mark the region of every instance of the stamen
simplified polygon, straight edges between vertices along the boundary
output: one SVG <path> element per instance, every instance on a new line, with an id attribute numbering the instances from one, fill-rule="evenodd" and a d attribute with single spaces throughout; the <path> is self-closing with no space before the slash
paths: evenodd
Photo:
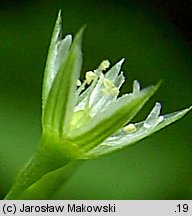
<path id="1" fill-rule="evenodd" d="M 110 92 L 112 96 L 117 96 L 119 93 L 119 89 L 117 87 L 113 87 L 115 88 L 112 88 Z"/>
<path id="2" fill-rule="evenodd" d="M 99 69 L 103 71 L 104 71 L 109 68 L 110 64 L 111 63 L 107 60 L 104 60 L 104 62 L 103 60 L 99 66 Z"/>
<path id="3" fill-rule="evenodd" d="M 127 133 L 133 133 L 137 131 L 137 129 L 134 124 L 131 123 L 129 124 L 123 128 L 123 131 Z"/>
<path id="4" fill-rule="evenodd" d="M 81 86 L 81 81 L 79 80 L 77 80 L 76 84 L 77 86 Z"/>
<path id="5" fill-rule="evenodd" d="M 104 86 L 109 89 L 113 88 L 114 86 L 114 85 L 112 81 L 106 78 L 104 78 L 103 81 Z"/>
<path id="6" fill-rule="evenodd" d="M 119 94 L 119 90 L 114 84 L 112 81 L 106 78 L 103 78 L 103 83 L 104 87 L 102 91 L 103 91 L 104 94 L 108 95 L 117 96 Z"/>
<path id="7" fill-rule="evenodd" d="M 95 79 L 96 75 L 94 72 L 90 71 L 88 71 L 87 73 L 86 71 L 85 79 L 86 77 L 86 82 L 88 85 Z"/>

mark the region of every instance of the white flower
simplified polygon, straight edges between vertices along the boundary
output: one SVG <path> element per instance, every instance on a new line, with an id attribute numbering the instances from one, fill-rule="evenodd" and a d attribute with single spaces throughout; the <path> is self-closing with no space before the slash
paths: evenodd
<path id="1" fill-rule="evenodd" d="M 121 60 L 109 69 L 110 63 L 107 59 L 103 61 L 96 70 L 88 71 L 85 75 L 85 79 L 82 83 L 79 79 L 82 61 L 81 44 L 82 34 L 83 30 L 81 29 L 72 43 L 72 35 L 67 35 L 63 40 L 61 37 L 61 15 L 59 14 L 53 34 L 48 56 L 45 72 L 43 88 L 43 113 L 42 117 L 43 127 L 43 132 L 44 136 L 53 136 L 58 138 L 54 140 L 61 140 L 61 142 L 72 155 L 72 151 L 76 151 L 73 157 L 80 158 L 90 158 L 95 157 L 109 153 L 135 143 L 184 116 L 192 107 L 171 114 L 165 115 L 160 115 L 161 105 L 157 102 L 147 118 L 143 122 L 135 123 L 129 123 L 150 97 L 155 93 L 159 86 L 159 84 L 141 90 L 138 80 L 133 82 L 133 91 L 119 97 L 120 88 L 125 80 L 121 69 L 124 59 Z"/>

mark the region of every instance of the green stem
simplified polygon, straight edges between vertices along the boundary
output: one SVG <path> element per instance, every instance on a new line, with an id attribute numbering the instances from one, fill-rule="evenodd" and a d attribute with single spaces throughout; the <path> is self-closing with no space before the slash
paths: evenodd
<path id="1" fill-rule="evenodd" d="M 77 149 L 70 143 L 61 141 L 52 136 L 43 136 L 42 140 L 37 151 L 37 152 L 33 158 L 17 178 L 15 184 L 14 184 L 5 198 L 7 200 L 11 200 L 22 199 L 22 200 L 29 199 L 27 200 L 34 199 L 50 199 L 51 197 L 68 177 L 72 174 L 74 170 L 81 161 L 76 159 L 79 153 Z"/>

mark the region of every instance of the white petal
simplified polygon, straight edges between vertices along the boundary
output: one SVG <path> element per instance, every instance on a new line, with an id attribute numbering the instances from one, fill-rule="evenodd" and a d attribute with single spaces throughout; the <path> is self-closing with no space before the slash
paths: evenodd
<path id="1" fill-rule="evenodd" d="M 172 123 L 181 118 L 188 112 L 192 109 L 192 105 L 191 107 L 180 111 L 165 115 L 164 115 L 162 119 L 160 115 L 160 117 L 161 121 L 157 124 L 155 126 L 151 127 L 148 128 L 144 127 L 145 121 L 143 122 L 137 123 L 133 125 L 136 127 L 136 131 L 132 133 L 127 133 L 123 131 L 122 130 L 110 137 L 105 140 L 104 142 L 87 153 L 87 157 L 96 157 L 98 156 L 107 154 L 133 144 L 146 137 L 167 126 Z M 156 113 L 160 111 L 158 107 L 160 105 L 156 105 L 153 110 L 157 110 Z"/>
<path id="2" fill-rule="evenodd" d="M 101 71 L 98 73 L 97 69 L 95 73 L 97 76 L 98 81 L 95 82 L 95 84 L 91 83 L 91 86 L 79 97 L 83 97 L 82 98 L 77 105 L 76 110 L 83 109 L 88 106 L 90 110 L 92 116 L 96 115 L 97 113 L 102 111 L 109 104 L 115 101 L 119 93 L 119 89 L 125 80 L 123 74 L 118 75 L 120 71 L 122 63 L 123 63 L 124 59 L 123 59 L 117 63 L 104 75 Z M 99 75 L 99 80 L 98 78 Z"/>
<path id="3" fill-rule="evenodd" d="M 136 94 L 140 92 L 140 85 L 138 81 L 136 80 L 134 80 L 133 85 L 133 94 Z"/>
<path id="4" fill-rule="evenodd" d="M 147 128 L 153 127 L 157 125 L 159 122 L 163 120 L 161 116 L 161 118 L 159 118 L 161 108 L 161 104 L 157 102 L 152 110 L 148 116 L 144 123 L 144 127 Z"/>
<path id="5" fill-rule="evenodd" d="M 70 35 L 66 35 L 65 38 L 58 42 L 57 49 L 57 53 L 56 60 L 54 65 L 55 65 L 54 71 L 57 72 L 59 68 L 63 62 L 67 55 L 70 47 L 71 47 L 72 40 L 72 36 Z"/>
<path id="6" fill-rule="evenodd" d="M 115 82 L 116 78 L 118 75 L 121 69 L 121 67 L 124 61 L 124 59 L 122 59 L 114 65 L 105 75 L 105 77 L 113 82 Z"/>

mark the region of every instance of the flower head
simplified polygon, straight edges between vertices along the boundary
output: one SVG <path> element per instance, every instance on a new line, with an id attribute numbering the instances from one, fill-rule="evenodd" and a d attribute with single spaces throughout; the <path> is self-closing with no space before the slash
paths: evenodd
<path id="1" fill-rule="evenodd" d="M 96 70 L 88 71 L 85 75 L 85 79 L 82 83 L 79 79 L 81 69 L 82 59 L 81 44 L 83 29 L 80 30 L 72 42 L 72 35 L 67 35 L 62 40 L 61 19 L 61 12 L 59 12 L 58 18 L 54 30 L 50 46 L 45 72 L 43 88 L 43 112 L 42 116 L 43 132 L 45 136 L 53 136 L 67 147 L 70 152 L 76 151 L 76 154 L 70 154 L 74 157 L 81 159 L 95 157 L 109 153 L 135 143 L 184 116 L 191 108 L 185 109 L 181 111 L 166 115 L 160 115 L 161 105 L 157 102 L 152 110 L 143 122 L 135 123 L 129 123 L 151 96 L 155 93 L 159 86 L 159 84 L 142 89 L 138 81 L 133 82 L 133 91 L 119 97 L 120 88 L 125 80 L 121 67 L 124 61 L 124 58 L 110 68 L 110 61 L 104 60 Z"/>

